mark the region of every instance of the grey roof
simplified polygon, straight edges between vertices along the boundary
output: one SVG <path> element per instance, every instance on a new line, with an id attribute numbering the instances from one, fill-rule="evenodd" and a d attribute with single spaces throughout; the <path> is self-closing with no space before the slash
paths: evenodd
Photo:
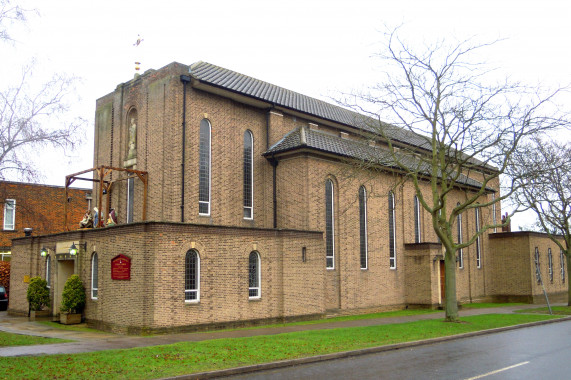
<path id="1" fill-rule="evenodd" d="M 299 127 L 291 131 L 287 134 L 279 141 L 268 149 L 263 156 L 270 156 L 281 153 L 305 148 L 367 162 L 398 170 L 399 168 L 389 150 L 376 146 L 372 146 L 366 143 L 350 139 L 340 137 L 326 132 Z M 408 153 L 397 153 L 399 160 L 409 168 L 418 167 L 418 172 L 424 172 L 425 176 L 430 174 L 427 164 L 419 160 L 412 154 Z M 466 185 L 480 188 L 482 184 L 461 174 L 456 182 Z"/>
<path id="2" fill-rule="evenodd" d="M 394 140 L 419 147 L 430 148 L 427 138 L 388 124 L 382 123 L 378 120 L 338 106 L 271 84 L 209 63 L 200 61 L 191 65 L 190 74 L 193 78 L 208 84 L 279 106 L 287 108 L 369 132 L 379 134 L 378 126 L 382 126 L 387 136 Z"/>

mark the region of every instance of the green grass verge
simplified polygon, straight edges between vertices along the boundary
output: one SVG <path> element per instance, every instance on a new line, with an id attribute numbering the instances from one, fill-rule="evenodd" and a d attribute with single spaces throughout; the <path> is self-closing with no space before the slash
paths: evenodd
<path id="1" fill-rule="evenodd" d="M 571 306 L 552 306 L 552 311 L 554 315 L 571 315 Z M 541 307 L 543 308 L 524 309 L 514 311 L 517 313 L 526 313 L 545 314 L 549 314 L 549 311 L 547 307 Z"/>
<path id="2" fill-rule="evenodd" d="M 91 378 L 96 379 L 152 379 L 288 359 L 304 357 L 410 341 L 453 335 L 493 328 L 555 318 L 557 317 L 542 315 L 500 314 L 465 317 L 461 320 L 466 323 L 446 323 L 441 320 L 426 320 L 407 323 L 362 327 L 316 330 L 275 335 L 228 339 L 220 339 L 197 342 L 183 342 L 170 345 L 120 350 L 103 351 L 83 354 L 0 358 L 0 372 L 9 378 L 18 379 L 24 378 L 29 379 L 52 378 L 77 379 Z"/>
<path id="3" fill-rule="evenodd" d="M 505 307 L 512 306 L 516 306 L 525 305 L 525 303 L 472 303 L 468 304 L 462 304 L 462 309 L 471 309 L 490 308 Z"/>
<path id="4" fill-rule="evenodd" d="M 67 340 L 55 338 L 48 338 L 35 336 L 16 334 L 0 331 L 0 347 L 16 346 L 29 345 L 46 344 L 59 343 L 70 342 L 70 340 Z"/>

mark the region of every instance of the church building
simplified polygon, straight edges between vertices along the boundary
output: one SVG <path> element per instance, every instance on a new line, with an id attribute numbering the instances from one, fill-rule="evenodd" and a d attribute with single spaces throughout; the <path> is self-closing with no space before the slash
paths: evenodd
<path id="1" fill-rule="evenodd" d="M 50 278 L 51 315 L 58 315 L 63 284 L 69 275 L 77 273 L 86 285 L 87 301 L 83 316 L 90 326 L 122 333 L 140 333 L 182 331 L 321 317 L 329 313 L 422 307 L 435 308 L 443 305 L 444 287 L 443 249 L 433 230 L 430 217 L 419 204 L 412 183 L 400 182 L 398 172 L 391 168 L 372 171 L 357 168 L 354 162 L 376 156 L 387 148 L 366 116 L 205 62 L 186 65 L 174 62 L 158 70 L 147 70 L 96 101 L 94 168 L 67 177 L 66 186 L 81 179 L 93 182 L 93 203 L 99 210 L 93 227 L 56 234 L 20 238 L 13 240 L 10 313 L 27 313 L 25 294 L 30 275 Z M 521 300 L 532 303 L 540 293 L 533 266 L 535 244 L 528 235 L 510 234 L 510 247 L 524 247 L 513 252 L 500 242 L 501 232 L 489 230 L 475 244 L 459 252 L 456 276 L 458 301 Z M 471 210 L 458 219 L 458 239 L 466 241 L 479 226 L 501 220 L 500 204 L 493 207 Z M 551 294 L 564 297 L 567 287 L 564 266 L 558 276 L 559 252 L 551 243 L 552 259 L 547 263 L 547 249 L 542 253 L 543 269 L 551 264 Z M 393 144 L 423 151 L 419 136 L 395 130 Z M 466 178 L 449 198 L 454 203 L 480 185 L 474 179 Z M 493 185 L 482 198 L 482 203 L 500 195 Z M 522 270 L 514 271 L 508 258 L 522 263 Z M 544 238 L 542 247 L 551 244 Z M 79 249 L 70 253 L 71 245 Z"/>

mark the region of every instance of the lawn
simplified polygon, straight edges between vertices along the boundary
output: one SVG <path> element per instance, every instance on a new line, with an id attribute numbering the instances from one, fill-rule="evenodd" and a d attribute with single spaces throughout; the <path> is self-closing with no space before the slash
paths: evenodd
<path id="1" fill-rule="evenodd" d="M 70 340 L 67 340 L 55 338 L 48 338 L 35 336 L 16 334 L 0 331 L 0 347 L 16 346 L 29 345 L 46 344 L 59 343 L 70 342 Z"/>
<path id="2" fill-rule="evenodd" d="M 229 339 L 221 339 L 198 342 L 183 342 L 170 345 L 69 355 L 0 358 L 0 373 L 12 379 L 62 378 L 67 379 L 151 379 L 255 364 L 280 360 L 291 359 L 417 340 L 453 335 L 499 327 L 555 318 L 554 316 L 513 314 L 493 314 L 461 318 L 464 323 L 446 323 L 441 320 L 426 320 L 407 323 L 362 327 L 316 330 L 276 335 Z"/>
<path id="3" fill-rule="evenodd" d="M 40 321 L 36 323 L 38 323 L 44 325 L 48 327 L 53 328 L 64 330 L 72 331 L 96 333 L 106 333 L 100 330 L 89 328 L 86 323 L 83 323 L 75 325 L 67 325 L 56 322 L 48 321 Z"/>
<path id="4" fill-rule="evenodd" d="M 571 315 L 571 306 L 554 306 L 551 308 L 554 315 Z M 543 307 L 541 308 L 527 309 L 517 310 L 514 312 L 519 313 L 526 313 L 545 314 L 549 314 L 549 311 L 547 307 Z"/>
<path id="5" fill-rule="evenodd" d="M 472 309 L 489 308 L 506 307 L 510 306 L 514 306 L 525 305 L 525 303 L 471 303 L 467 304 L 462 304 L 462 309 Z"/>

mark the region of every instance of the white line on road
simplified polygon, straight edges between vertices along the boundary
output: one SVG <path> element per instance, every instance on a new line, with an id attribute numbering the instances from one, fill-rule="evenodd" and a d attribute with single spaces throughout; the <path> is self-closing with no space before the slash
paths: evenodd
<path id="1" fill-rule="evenodd" d="M 517 364 L 500 369 L 483 374 L 473 377 L 465 379 L 466 380 L 474 380 L 489 376 L 495 374 L 511 369 L 524 365 L 529 363 L 529 361 L 525 361 Z"/>

